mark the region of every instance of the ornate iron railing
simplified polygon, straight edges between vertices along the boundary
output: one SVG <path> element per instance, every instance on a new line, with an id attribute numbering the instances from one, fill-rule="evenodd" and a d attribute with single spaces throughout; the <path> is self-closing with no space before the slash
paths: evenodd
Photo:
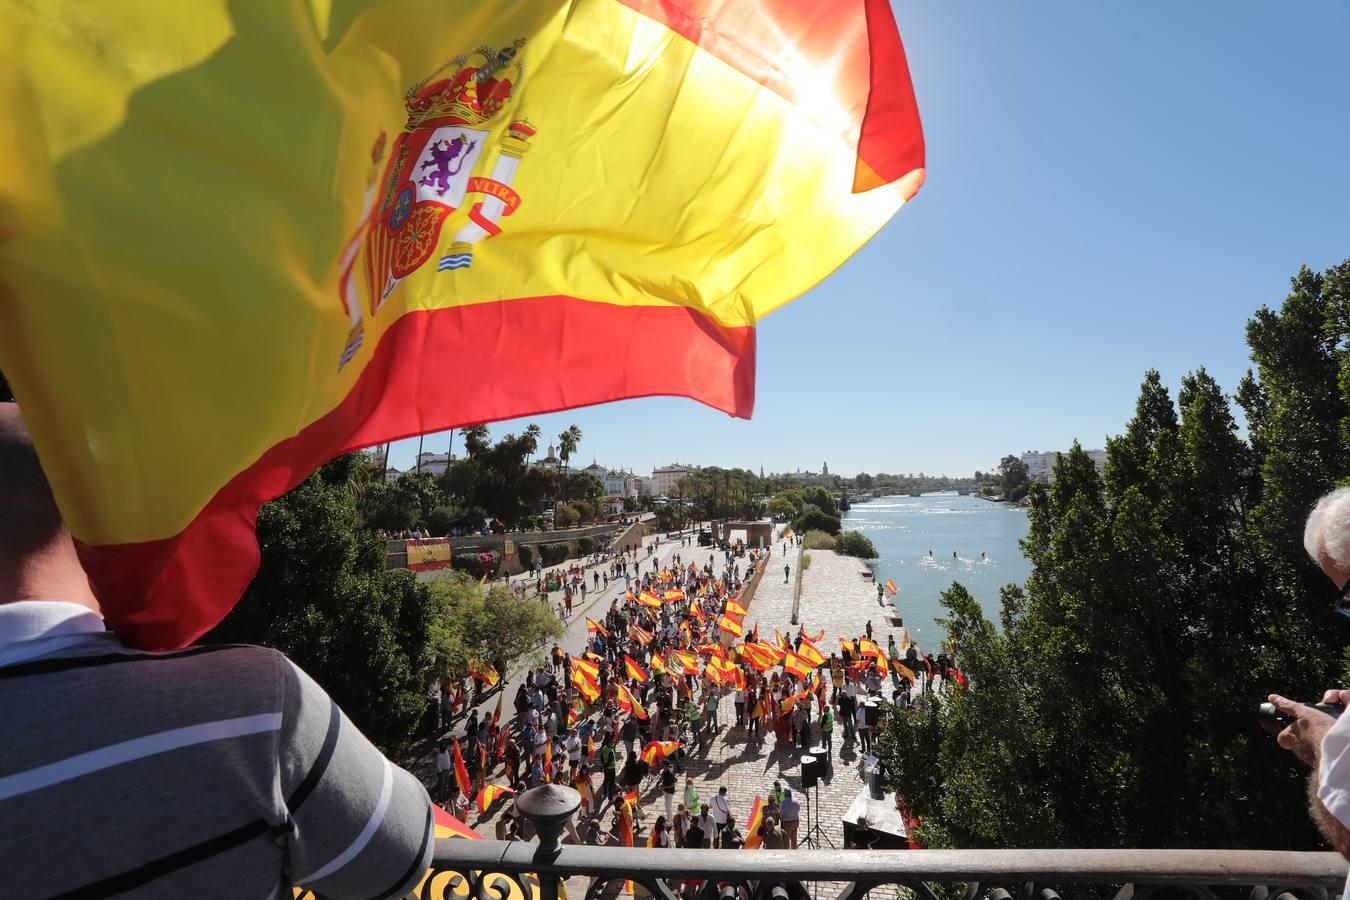
<path id="1" fill-rule="evenodd" d="M 544 787 L 522 794 L 517 807 L 538 831 L 539 843 L 444 839 L 437 842 L 431 876 L 424 884 L 422 897 L 471 897 L 483 900 L 506 900 L 517 886 L 524 897 L 557 900 L 560 881 L 581 875 L 590 879 L 585 900 L 615 892 L 614 882 L 631 881 L 659 900 L 671 900 L 681 894 L 701 900 L 806 900 L 823 894 L 849 900 L 911 896 L 920 900 L 938 900 L 939 896 L 995 900 L 1056 900 L 1060 897 L 1097 896 L 1139 900 L 1158 894 L 1187 894 L 1200 898 L 1247 897 L 1253 900 L 1300 897 L 1328 900 L 1342 892 L 1348 864 L 1336 853 L 1233 850 L 673 850 L 656 850 L 560 844 L 559 839 L 577 805 L 569 788 Z"/>

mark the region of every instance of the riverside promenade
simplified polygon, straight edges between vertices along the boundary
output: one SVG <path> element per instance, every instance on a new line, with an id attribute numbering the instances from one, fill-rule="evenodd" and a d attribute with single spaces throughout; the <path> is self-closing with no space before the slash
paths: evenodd
<path id="1" fill-rule="evenodd" d="M 733 815 L 740 826 L 746 824 L 755 796 L 766 797 L 775 778 L 802 798 L 800 758 L 804 751 L 774 738 L 772 731 L 761 745 L 749 746 L 745 729 L 734 728 L 734 708 L 729 697 L 720 705 L 718 733 L 701 748 L 688 746 L 686 767 L 702 800 L 708 800 L 722 786 L 727 786 Z M 867 620 L 873 622 L 875 639 L 884 647 L 889 633 L 899 638 L 899 629 L 888 626 L 873 583 L 863 577 L 868 568 L 859 560 L 829 551 L 810 550 L 811 564 L 803 573 L 798 619 L 810 633 L 826 631 L 818 645 L 825 655 L 838 650 L 840 637 L 852 638 L 864 632 Z M 791 640 L 798 632 L 790 619 L 803 552 L 794 545 L 784 554 L 780 539 L 750 603 L 745 622 L 747 633 L 758 623 L 761 636 L 769 640 L 775 628 Z M 841 722 L 835 726 L 831 771 L 819 789 L 819 824 L 831 842 L 843 847 L 842 817 L 863 788 L 856 746 L 844 743 Z M 575 656 L 583 652 L 587 635 L 584 616 L 599 618 L 624 591 L 621 579 L 605 591 L 589 593 L 586 604 L 577 607 L 560 645 Z M 655 543 L 655 537 L 646 538 L 640 558 L 645 571 L 655 559 L 665 563 L 678 553 L 685 561 L 708 562 L 709 550 L 664 537 L 652 558 L 645 555 L 645 545 Z M 649 827 L 665 806 L 654 779 L 648 779 L 640 796 L 646 816 L 638 821 Z M 506 805 L 499 804 L 482 817 L 472 808 L 467 823 L 485 837 L 493 837 L 495 821 Z M 511 699 L 531 661 L 519 660 L 505 679 L 504 716 L 512 715 Z M 498 700 L 495 692 L 478 706 L 480 714 L 490 715 Z M 420 767 L 426 784 L 434 782 L 434 773 Z M 499 770 L 487 779 L 501 783 Z M 789 577 L 784 581 L 783 565 L 789 566 Z M 814 789 L 809 799 L 814 804 L 818 801 Z M 804 819 L 800 834 L 807 833 Z"/>

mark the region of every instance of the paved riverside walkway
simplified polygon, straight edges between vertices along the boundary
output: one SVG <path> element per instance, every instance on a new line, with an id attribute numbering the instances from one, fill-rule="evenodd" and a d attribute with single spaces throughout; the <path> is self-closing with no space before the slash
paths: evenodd
<path id="1" fill-rule="evenodd" d="M 745 827 L 755 796 L 766 797 L 776 778 L 804 801 L 799 760 L 804 751 L 777 740 L 770 729 L 764 743 L 750 747 L 744 728 L 734 728 L 735 711 L 729 695 L 720 705 L 718 733 L 701 748 L 688 745 L 686 767 L 702 800 L 708 800 L 725 784 L 738 826 Z M 799 618 L 809 633 L 826 632 L 817 645 L 826 656 L 838 650 L 840 636 L 853 637 L 863 633 L 868 619 L 872 619 L 875 640 L 884 648 L 889 633 L 900 639 L 899 629 L 890 627 L 876 598 L 875 584 L 861 577 L 866 568 L 860 560 L 826 551 L 810 550 L 811 564 L 803 574 Z M 771 640 L 774 628 L 793 639 L 798 630 L 790 621 L 802 550 L 792 545 L 784 556 L 782 540 L 778 540 L 744 619 L 747 633 L 758 623 L 762 639 Z M 842 817 L 863 788 L 856 745 L 844 743 L 842 722 L 835 724 L 831 773 L 810 797 L 813 821 L 819 806 L 819 824 L 830 843 L 843 848 Z M 621 578 L 606 591 L 588 593 L 586 604 L 576 607 L 560 646 L 575 656 L 583 651 L 586 639 L 585 617 L 599 618 L 624 591 Z M 644 572 L 650 570 L 652 558 L 665 562 L 678 553 L 685 562 L 706 563 L 710 549 L 680 545 L 680 540 L 663 537 L 655 556 L 640 555 Z M 638 823 L 648 828 L 664 810 L 664 799 L 657 789 L 655 777 L 647 779 L 640 794 L 644 815 Z M 494 824 L 508 804 L 499 804 L 482 817 L 472 805 L 467 823 L 486 838 L 494 837 Z M 529 663 L 521 660 L 505 680 L 504 717 L 514 713 L 511 701 Z M 479 703 L 479 713 L 491 715 L 498 698 L 495 692 Z M 435 779 L 429 765 L 417 769 L 429 788 Z M 807 836 L 805 803 L 798 838 Z M 488 782 L 502 783 L 500 768 L 490 773 Z M 586 879 L 567 886 L 584 893 Z M 812 708 L 813 733 L 818 734 L 818 713 Z M 463 719 L 457 719 L 452 733 L 461 734 Z M 791 567 L 785 583 L 783 565 Z"/>

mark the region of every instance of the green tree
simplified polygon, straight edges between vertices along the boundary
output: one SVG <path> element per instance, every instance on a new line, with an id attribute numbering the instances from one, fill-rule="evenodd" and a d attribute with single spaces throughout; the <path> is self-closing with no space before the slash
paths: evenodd
<path id="1" fill-rule="evenodd" d="M 392 482 L 378 482 L 368 485 L 361 495 L 359 506 L 363 519 L 369 527 L 394 531 L 426 524 L 436 510 L 446 506 L 447 499 L 433 475 L 406 473 Z M 442 524 L 441 519 L 437 516 L 437 524 Z"/>
<path id="2" fill-rule="evenodd" d="M 999 465 L 1000 483 L 1004 497 L 1010 501 L 1017 502 L 1027 495 L 1030 479 L 1028 466 L 1018 456 L 1008 455 L 1001 460 Z"/>
<path id="3" fill-rule="evenodd" d="M 839 508 L 833 493 L 822 486 L 816 485 L 808 488 L 804 491 L 805 502 L 815 505 L 828 516 L 839 516 Z"/>
<path id="4" fill-rule="evenodd" d="M 1317 846 L 1303 803 L 1303 771 L 1252 724 L 1251 708 L 1269 691 L 1311 697 L 1333 681 L 1341 665 L 1335 644 L 1345 631 L 1331 613 L 1325 580 L 1301 549 L 1302 522 L 1316 497 L 1334 484 L 1350 462 L 1342 424 L 1350 413 L 1343 387 L 1347 272 L 1341 267 L 1320 277 L 1302 271 L 1281 311 L 1259 310 L 1247 329 L 1256 369 L 1244 379 L 1237 397 L 1247 415 L 1250 443 L 1240 439 L 1229 399 L 1204 369 L 1185 376 L 1175 404 L 1155 371 L 1146 374 L 1134 415 L 1121 435 L 1109 440 L 1103 477 L 1077 444 L 1056 463 L 1053 484 L 1032 483 L 1025 551 L 1033 567 L 1024 587 L 1003 590 L 1002 630 L 994 629 L 959 584 L 944 594 L 946 631 L 974 688 L 887 718 L 878 747 L 935 844 L 963 846 Z"/>
<path id="5" fill-rule="evenodd" d="M 567 498 L 567 477 L 570 459 L 577 449 L 583 434 L 577 425 L 571 425 L 558 436 L 558 454 L 561 465 L 561 477 L 560 481 L 561 499 L 565 504 Z"/>
<path id="6" fill-rule="evenodd" d="M 490 446 L 488 427 L 484 424 L 462 428 L 465 444 L 465 452 L 467 457 L 472 458 L 476 457 Z"/>
<path id="7" fill-rule="evenodd" d="M 526 448 L 525 462 L 528 467 L 530 458 L 537 452 L 538 446 L 538 441 L 542 434 L 541 428 L 536 423 L 530 423 L 527 427 L 523 436 L 524 440 L 522 445 Z"/>
<path id="8" fill-rule="evenodd" d="M 202 641 L 257 643 L 278 648 L 308 672 L 329 692 L 358 727 L 387 752 L 394 752 L 410 736 L 424 711 L 430 674 L 453 647 L 437 627 L 444 620 L 428 589 L 405 570 L 385 570 L 385 541 L 360 525 L 356 502 L 347 485 L 358 458 L 351 454 L 325 466 L 294 491 L 261 507 L 257 527 L 261 555 L 259 571 L 235 609 Z"/>
<path id="9" fill-rule="evenodd" d="M 801 513 L 792 521 L 791 528 L 798 533 L 804 533 L 811 530 L 819 530 L 831 535 L 837 535 L 841 528 L 841 521 L 839 517 L 830 515 L 812 503 L 808 503 L 803 506 Z"/>
<path id="10" fill-rule="evenodd" d="M 728 469 L 714 466 L 703 468 L 682 478 L 676 485 L 671 494 L 673 498 L 688 502 L 693 513 L 703 519 L 736 518 L 752 518 L 763 514 L 763 505 L 759 499 L 764 492 L 762 479 L 749 470 L 738 468 Z"/>
<path id="11" fill-rule="evenodd" d="M 872 541 L 859 531 L 843 531 L 835 540 L 834 549 L 840 553 L 864 559 L 876 559 L 880 555 Z"/>
<path id="12" fill-rule="evenodd" d="M 445 674 L 462 677 L 467 673 L 469 663 L 488 662 L 504 675 L 512 662 L 519 660 L 539 660 L 547 643 L 562 636 L 563 628 L 549 608 L 535 600 L 520 599 L 503 587 L 494 586 L 484 593 L 475 578 L 461 572 L 454 572 L 448 577 L 430 582 L 429 593 L 434 599 L 440 627 L 444 630 L 443 645 L 450 648 L 442 661 Z"/>

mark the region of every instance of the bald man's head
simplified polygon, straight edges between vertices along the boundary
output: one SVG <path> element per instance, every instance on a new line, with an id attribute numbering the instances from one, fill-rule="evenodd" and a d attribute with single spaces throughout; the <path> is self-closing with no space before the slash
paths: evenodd
<path id="1" fill-rule="evenodd" d="M 0 557 L 9 560 L 29 554 L 62 536 L 64 529 L 59 511 L 28 431 L 15 403 L 0 403 Z"/>

